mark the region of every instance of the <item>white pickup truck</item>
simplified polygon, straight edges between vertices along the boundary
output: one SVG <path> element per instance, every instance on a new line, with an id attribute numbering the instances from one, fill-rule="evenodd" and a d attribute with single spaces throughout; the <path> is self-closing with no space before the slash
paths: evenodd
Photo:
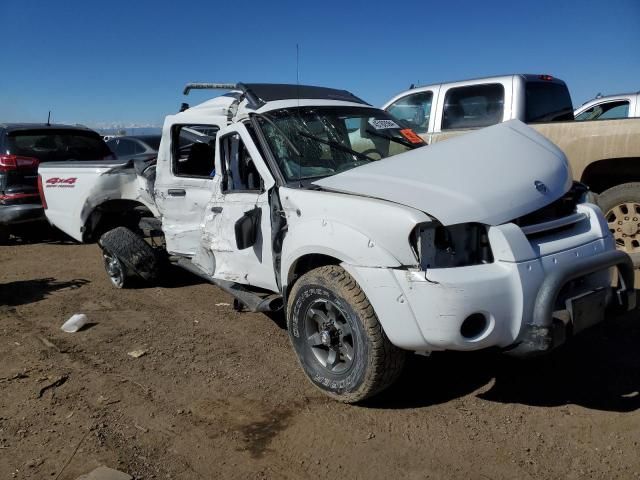
<path id="1" fill-rule="evenodd" d="M 136 276 L 149 280 L 155 278 L 162 257 L 199 275 L 233 294 L 241 305 L 253 311 L 285 310 L 290 339 L 304 371 L 313 384 L 329 395 L 346 402 L 357 402 L 381 391 L 398 378 L 407 352 L 427 353 L 438 350 L 474 350 L 497 347 L 516 355 L 541 354 L 564 342 L 565 338 L 605 319 L 605 307 L 614 304 L 627 310 L 635 307 L 632 265 L 627 254 L 617 251 L 600 209 L 584 201 L 585 188 L 573 183 L 564 154 L 547 139 L 517 120 L 505 123 L 427 147 L 411 128 L 401 128 L 391 116 L 345 91 L 318 87 L 260 84 L 192 84 L 189 88 L 227 88 L 230 92 L 166 118 L 156 165 L 142 163 L 42 164 L 38 175 L 49 221 L 79 241 L 99 237 L 107 271 L 115 287 L 124 287 Z M 610 269 L 616 266 L 620 274 L 617 288 L 610 287 Z"/>
<path id="2" fill-rule="evenodd" d="M 598 96 L 591 100 L 586 102 L 573 111 L 576 121 L 619 119 L 640 117 L 640 92 L 633 93 L 619 94 L 603 96 Z"/>

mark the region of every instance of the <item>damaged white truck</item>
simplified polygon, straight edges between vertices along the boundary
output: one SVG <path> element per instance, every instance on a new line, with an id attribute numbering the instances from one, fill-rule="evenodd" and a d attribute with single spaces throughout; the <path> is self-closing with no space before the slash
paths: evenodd
<path id="1" fill-rule="evenodd" d="M 518 121 L 510 121 L 429 146 L 397 120 L 346 91 L 318 87 L 260 84 L 191 84 L 187 88 L 225 88 L 230 92 L 166 118 L 157 163 L 73 162 L 40 165 L 39 183 L 49 221 L 79 241 L 99 240 L 112 284 L 123 288 L 134 276 L 153 281 L 163 260 L 180 265 L 230 292 L 242 306 L 254 311 L 285 310 L 290 340 L 307 377 L 324 392 L 344 402 L 357 402 L 380 392 L 398 378 L 407 352 L 427 353 L 439 350 L 475 350 L 495 347 L 519 356 L 543 353 L 563 343 L 567 337 L 604 320 L 606 308 L 635 309 L 632 263 L 626 253 L 617 251 L 603 215 L 596 206 L 585 202 L 586 188 L 574 183 L 564 154 L 543 136 Z M 616 288 L 609 286 L 613 267 L 619 272 Z"/>

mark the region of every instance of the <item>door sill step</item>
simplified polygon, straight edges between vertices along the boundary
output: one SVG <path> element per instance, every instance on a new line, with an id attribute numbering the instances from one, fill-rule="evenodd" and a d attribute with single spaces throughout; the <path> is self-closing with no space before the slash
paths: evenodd
<path id="1" fill-rule="evenodd" d="M 234 297 L 248 310 L 252 312 L 272 312 L 279 311 L 283 306 L 282 296 L 278 294 L 251 290 L 251 287 L 234 282 L 217 279 L 211 277 L 191 262 L 191 258 L 174 256 L 170 258 L 171 262 L 217 286 Z"/>

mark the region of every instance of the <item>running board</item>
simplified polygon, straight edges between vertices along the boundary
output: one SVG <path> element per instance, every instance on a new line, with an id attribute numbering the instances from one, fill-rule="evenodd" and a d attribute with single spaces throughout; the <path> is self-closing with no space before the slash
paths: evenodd
<path id="1" fill-rule="evenodd" d="M 253 292 L 243 285 L 233 282 L 212 278 L 191 262 L 190 258 L 184 257 L 171 257 L 170 262 L 192 273 L 217 286 L 234 297 L 239 302 L 248 310 L 252 312 L 273 312 L 278 311 L 283 307 L 282 296 L 278 294 L 261 293 Z"/>

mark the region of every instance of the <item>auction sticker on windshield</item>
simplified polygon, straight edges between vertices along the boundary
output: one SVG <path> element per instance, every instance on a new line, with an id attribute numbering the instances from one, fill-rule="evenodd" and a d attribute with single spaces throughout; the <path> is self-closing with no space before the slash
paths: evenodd
<path id="1" fill-rule="evenodd" d="M 424 143 L 423 139 L 415 133 L 412 129 L 408 128 L 400 130 L 400 134 L 402 134 L 407 140 L 413 144 L 420 144 Z"/>
<path id="2" fill-rule="evenodd" d="M 390 129 L 400 129 L 399 125 L 392 120 L 386 119 L 370 119 L 368 123 L 372 126 L 377 130 Z"/>

